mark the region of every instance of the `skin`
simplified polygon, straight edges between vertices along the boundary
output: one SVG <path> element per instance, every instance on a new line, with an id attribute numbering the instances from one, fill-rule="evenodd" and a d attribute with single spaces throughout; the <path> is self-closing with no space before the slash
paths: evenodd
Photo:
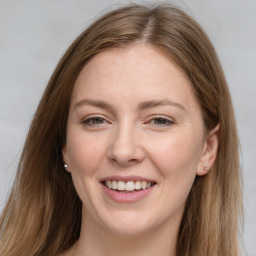
<path id="1" fill-rule="evenodd" d="M 75 83 L 72 95 L 67 126 L 67 142 L 63 149 L 63 161 L 69 165 L 67 169 L 71 174 L 76 190 L 83 203 L 81 235 L 77 243 L 66 255 L 93 255 L 98 256 L 105 255 L 175 255 L 175 247 L 178 231 L 186 200 L 196 175 L 205 175 L 211 167 L 216 157 L 218 144 L 218 127 L 206 133 L 199 105 L 192 90 L 190 82 L 183 71 L 165 54 L 159 50 L 142 42 L 131 46 L 119 49 L 108 49 L 97 55 L 83 68 Z M 137 175 L 154 180 L 156 184 L 148 196 L 135 203 L 119 203 L 112 200 L 104 193 L 100 180 L 105 177 L 113 175 L 127 176 Z M 146 101 L 166 101 L 166 99 L 176 104 L 165 104 L 142 109 L 138 109 L 139 104 Z M 109 104 L 111 108 L 91 105 L 91 102 L 85 103 L 84 99 L 97 100 Z"/>

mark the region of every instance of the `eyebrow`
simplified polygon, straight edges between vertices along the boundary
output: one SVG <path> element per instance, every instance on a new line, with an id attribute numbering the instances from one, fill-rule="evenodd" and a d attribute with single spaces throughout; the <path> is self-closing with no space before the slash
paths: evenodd
<path id="1" fill-rule="evenodd" d="M 163 99 L 165 100 L 158 100 L 146 101 L 139 104 L 138 107 L 139 110 L 145 110 L 156 107 L 161 106 L 167 105 L 177 107 L 183 110 L 185 110 L 184 106 L 183 106 L 180 104 L 168 99 Z"/>
<path id="2" fill-rule="evenodd" d="M 137 108 L 140 112 L 141 111 L 153 108 L 160 106 L 164 106 L 167 105 L 180 108 L 180 109 L 185 110 L 184 106 L 180 104 L 168 99 L 163 99 L 165 100 L 157 100 L 145 101 L 140 103 Z M 91 99 L 82 99 L 74 105 L 74 109 L 75 108 L 85 105 L 93 106 L 111 111 L 112 111 L 113 113 L 114 109 L 110 104 L 106 102 L 101 100 Z"/>
<path id="3" fill-rule="evenodd" d="M 108 103 L 100 100 L 90 99 L 83 99 L 81 100 L 74 105 L 74 109 L 81 106 L 86 105 L 93 106 L 104 109 L 111 111 L 113 111 L 113 107 Z"/>

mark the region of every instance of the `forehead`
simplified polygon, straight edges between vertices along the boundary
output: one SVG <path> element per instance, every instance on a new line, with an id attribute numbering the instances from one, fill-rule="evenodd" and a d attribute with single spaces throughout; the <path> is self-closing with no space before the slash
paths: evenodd
<path id="1" fill-rule="evenodd" d="M 121 48 L 108 49 L 94 56 L 81 71 L 75 83 L 72 96 L 72 104 L 80 100 L 85 97 L 105 99 L 114 102 L 119 99 L 119 103 L 127 103 L 137 101 L 142 101 L 155 99 L 160 100 L 164 97 L 188 105 L 188 107 L 198 107 L 190 82 L 185 73 L 169 56 L 162 51 L 152 46 L 143 44 L 138 44 L 127 47 Z"/>

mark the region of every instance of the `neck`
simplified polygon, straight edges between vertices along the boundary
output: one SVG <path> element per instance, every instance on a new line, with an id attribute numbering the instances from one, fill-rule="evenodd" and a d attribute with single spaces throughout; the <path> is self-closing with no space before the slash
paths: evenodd
<path id="1" fill-rule="evenodd" d="M 98 256 L 120 255 L 125 256 L 131 255 L 136 256 L 152 255 L 157 256 L 174 256 L 177 238 L 179 223 L 171 226 L 163 224 L 162 226 L 147 231 L 139 234 L 125 235 L 116 233 L 96 225 L 92 219 L 88 220 L 83 213 L 83 220 L 81 230 L 81 234 L 72 254 L 75 256 L 87 256 L 91 255 Z"/>

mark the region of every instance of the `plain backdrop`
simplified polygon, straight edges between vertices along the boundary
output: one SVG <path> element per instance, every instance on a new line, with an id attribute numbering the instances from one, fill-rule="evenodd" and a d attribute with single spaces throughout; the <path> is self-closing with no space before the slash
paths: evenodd
<path id="1" fill-rule="evenodd" d="M 70 44 L 88 24 L 107 11 L 122 4 L 129 3 L 131 1 L 71 0 L 15 0 L 0 0 L 0 212 L 3 207 L 14 178 L 17 164 L 29 125 L 43 91 L 59 59 Z M 244 177 L 244 197 L 245 207 L 244 244 L 248 256 L 256 256 L 256 146 L 256 39 L 256 0 L 194 0 L 180 1 L 176 0 L 171 2 L 181 7 L 194 17 L 206 31 L 213 43 L 220 57 L 232 95 L 237 118 L 242 150 L 241 159 Z M 149 3 L 146 1 L 133 1 L 137 3 Z M 151 3 L 158 3 L 158 1 L 151 1 Z"/>

